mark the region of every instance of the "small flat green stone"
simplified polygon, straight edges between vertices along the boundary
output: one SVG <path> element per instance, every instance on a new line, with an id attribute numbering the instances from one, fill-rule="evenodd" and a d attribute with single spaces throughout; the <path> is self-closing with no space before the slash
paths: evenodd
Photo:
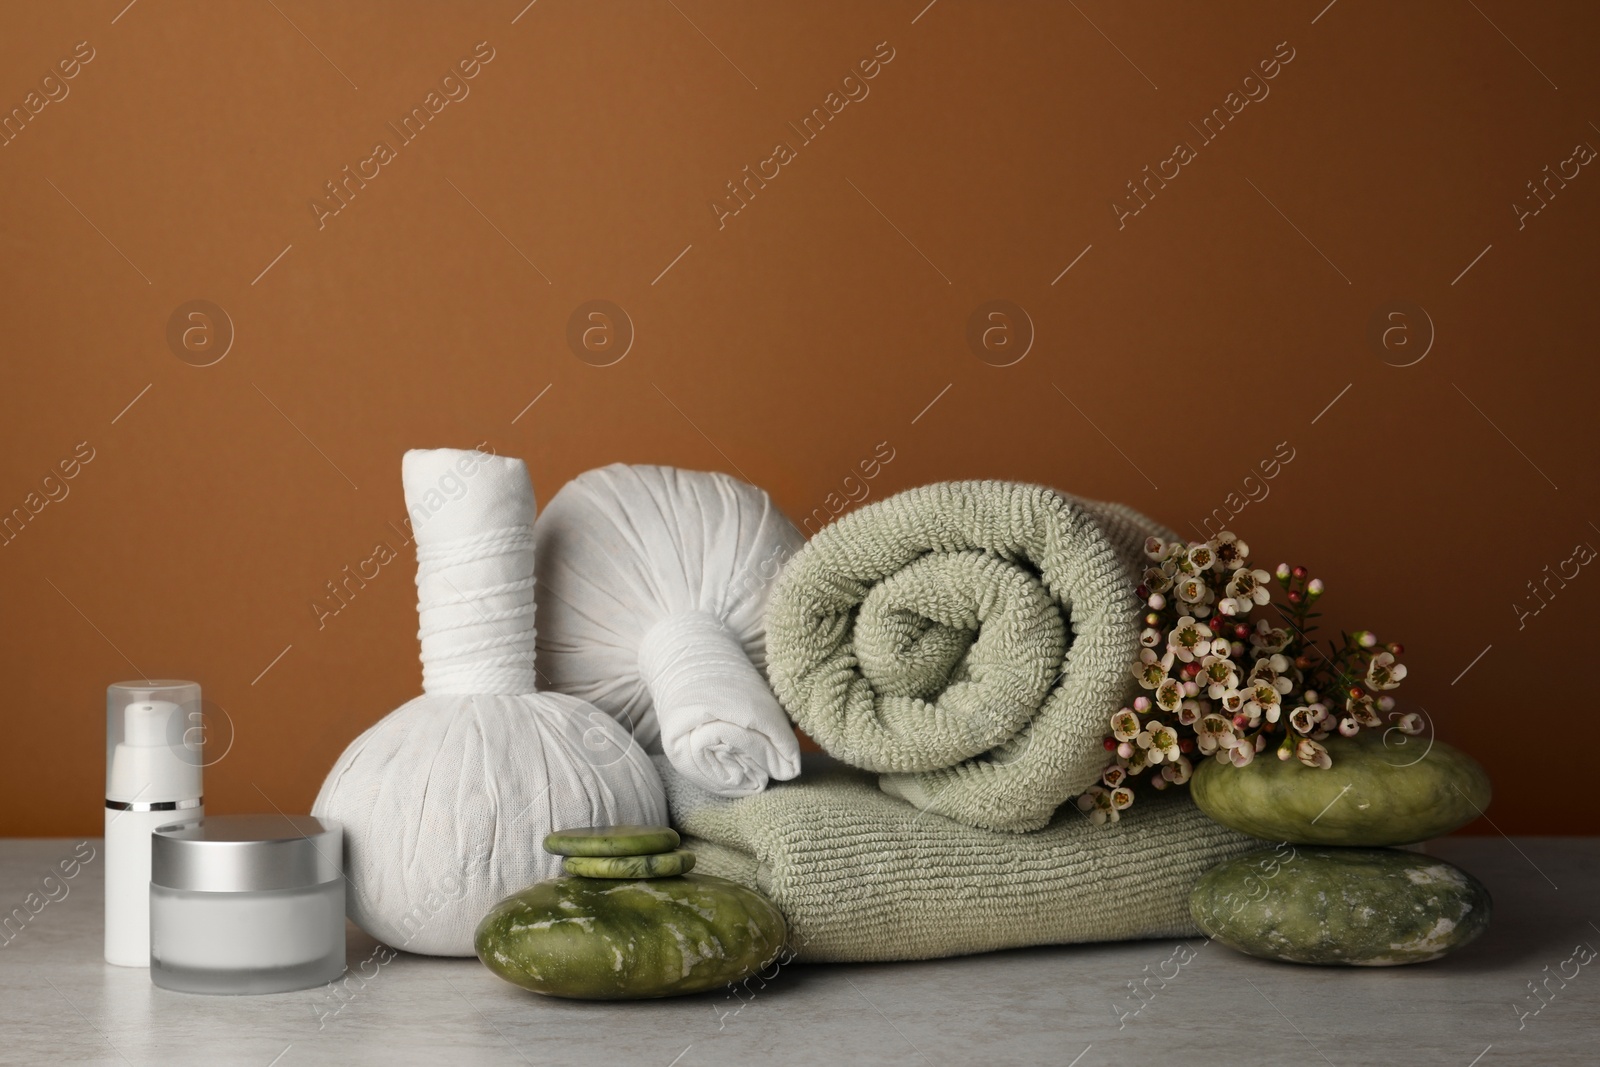
<path id="1" fill-rule="evenodd" d="M 570 856 L 563 860 L 564 871 L 570 875 L 592 878 L 617 879 L 649 879 L 676 876 L 692 870 L 695 865 L 694 852 L 680 849 L 672 852 L 632 856 Z"/>
<path id="2" fill-rule="evenodd" d="M 553 832 L 545 837 L 543 847 L 547 852 L 558 855 L 577 857 L 614 857 L 650 855 L 669 852 L 677 848 L 680 843 L 679 833 L 669 827 L 662 826 L 617 825 L 619 826 L 574 828 Z"/>

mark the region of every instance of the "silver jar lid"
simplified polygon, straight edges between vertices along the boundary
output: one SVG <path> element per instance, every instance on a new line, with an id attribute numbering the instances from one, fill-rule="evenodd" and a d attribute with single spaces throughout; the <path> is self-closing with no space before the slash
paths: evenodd
<path id="1" fill-rule="evenodd" d="M 156 828 L 152 837 L 152 884 L 172 889 L 211 892 L 243 892 L 307 888 L 342 877 L 342 827 L 333 821 L 309 816 L 268 815 L 206 816 L 201 822 Z"/>

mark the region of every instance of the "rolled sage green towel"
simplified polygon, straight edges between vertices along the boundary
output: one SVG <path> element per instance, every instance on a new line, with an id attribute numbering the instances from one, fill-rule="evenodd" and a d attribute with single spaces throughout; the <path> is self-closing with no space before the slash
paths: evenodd
<path id="1" fill-rule="evenodd" d="M 1044 826 L 1058 807 L 1093 783 L 1109 761 L 1102 745 L 1112 714 L 1133 694 L 1129 667 L 1137 659 L 1140 604 L 1134 593 L 1142 568 L 1145 537 L 1172 533 L 1123 506 L 1080 500 L 1044 487 L 995 480 L 925 485 L 861 508 L 820 531 L 784 566 L 768 606 L 766 643 L 769 681 L 795 722 L 827 752 L 848 764 L 881 773 L 880 788 L 916 806 L 977 827 L 1021 832 Z"/>
<path id="2" fill-rule="evenodd" d="M 1065 805 L 1043 829 L 1024 834 L 978 829 L 917 809 L 876 789 L 870 774 L 815 754 L 803 757 L 802 775 L 755 795 L 733 799 L 715 796 L 692 784 L 657 756 L 673 821 L 697 857 L 697 871 L 729 879 L 771 897 L 789 922 L 789 947 L 802 962 L 848 962 L 927 959 L 1034 945 L 1188 936 L 1197 933 L 1187 899 L 1203 872 L 1226 859 L 1260 847 L 1260 841 L 1228 829 L 1204 816 L 1181 789 L 1144 793 L 1113 825 L 1095 825 L 1073 805 Z"/>

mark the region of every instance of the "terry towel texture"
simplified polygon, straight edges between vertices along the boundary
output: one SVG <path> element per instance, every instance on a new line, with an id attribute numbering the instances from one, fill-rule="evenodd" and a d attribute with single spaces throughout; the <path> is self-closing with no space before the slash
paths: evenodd
<path id="1" fill-rule="evenodd" d="M 846 763 L 880 773 L 883 792 L 974 827 L 1023 832 L 1044 826 L 1059 806 L 1094 782 L 1108 761 L 1102 744 L 1111 716 L 1131 694 L 1130 665 L 1137 659 L 1140 605 L 1136 597 L 1145 537 L 1174 535 L 1125 506 L 1080 500 L 1044 487 L 993 481 L 929 484 L 859 509 L 818 532 L 784 567 L 768 607 L 767 667 L 773 688 L 795 722 L 826 751 Z"/>
<path id="2" fill-rule="evenodd" d="M 657 756 L 674 824 L 697 857 L 696 871 L 726 877 L 764 893 L 776 902 L 790 923 L 790 947 L 803 962 L 847 962 L 928 959 L 1032 945 L 1188 936 L 1196 932 L 1187 904 L 1189 892 L 1205 869 L 1262 843 L 1219 825 L 1201 813 L 1183 791 L 1144 795 L 1112 826 L 1094 825 L 1072 805 L 1065 806 L 1046 827 L 1027 835 L 977 829 L 912 807 L 875 789 L 870 775 L 819 756 L 807 756 L 801 777 L 746 798 L 727 799 L 700 790 Z"/>

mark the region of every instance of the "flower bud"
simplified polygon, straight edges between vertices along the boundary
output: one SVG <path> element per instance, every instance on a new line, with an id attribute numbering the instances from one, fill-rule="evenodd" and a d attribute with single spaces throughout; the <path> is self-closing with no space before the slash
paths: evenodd
<path id="1" fill-rule="evenodd" d="M 1147 603 L 1149 607 L 1158 611 L 1166 606 L 1166 600 L 1162 594 L 1154 593 L 1148 598 Z"/>

